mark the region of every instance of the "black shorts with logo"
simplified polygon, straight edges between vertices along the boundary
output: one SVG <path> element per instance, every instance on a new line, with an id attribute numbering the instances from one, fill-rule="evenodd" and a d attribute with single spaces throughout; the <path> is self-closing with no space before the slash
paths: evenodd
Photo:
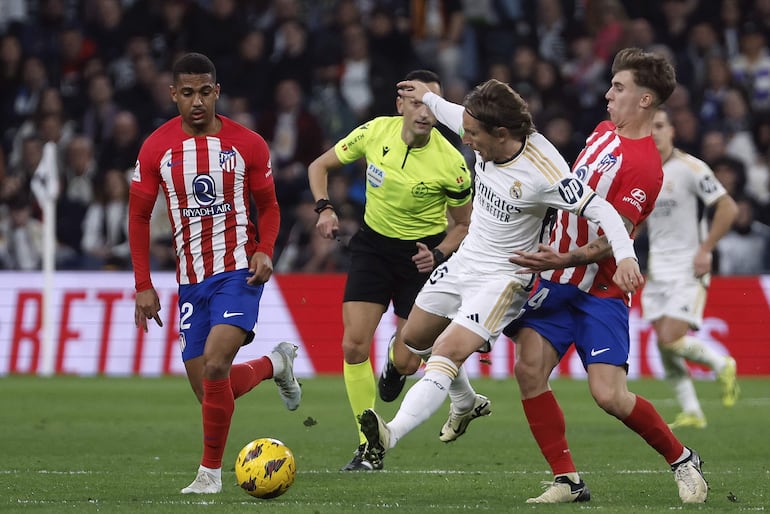
<path id="1" fill-rule="evenodd" d="M 343 302 L 358 301 L 377 303 L 387 307 L 393 301 L 395 314 L 403 319 L 407 318 L 416 297 L 430 273 L 419 273 L 412 259 L 417 252 L 416 242 L 422 242 L 432 249 L 445 238 L 444 232 L 416 240 L 402 240 L 384 236 L 365 225 L 350 239 L 351 261 L 346 283 Z"/>

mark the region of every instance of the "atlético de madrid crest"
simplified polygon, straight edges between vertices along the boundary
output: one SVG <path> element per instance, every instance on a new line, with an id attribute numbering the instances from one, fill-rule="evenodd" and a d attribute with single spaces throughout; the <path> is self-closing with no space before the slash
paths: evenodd
<path id="1" fill-rule="evenodd" d="M 219 161 L 221 169 L 225 172 L 233 172 L 236 167 L 236 154 L 235 150 L 229 149 L 231 150 L 221 150 L 219 154 Z"/>

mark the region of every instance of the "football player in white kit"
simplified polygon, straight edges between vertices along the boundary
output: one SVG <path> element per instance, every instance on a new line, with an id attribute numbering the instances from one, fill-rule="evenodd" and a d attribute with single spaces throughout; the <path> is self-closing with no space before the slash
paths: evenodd
<path id="1" fill-rule="evenodd" d="M 466 98 L 463 106 L 446 101 L 418 82 L 405 81 L 398 84 L 401 96 L 422 100 L 442 123 L 457 133 L 475 152 L 475 194 L 469 232 L 457 252 L 435 269 L 417 297 L 404 329 L 404 340 L 411 349 L 426 359 L 425 374 L 407 393 L 394 419 L 387 424 L 370 408 L 361 415 L 361 426 L 371 449 L 382 453 L 394 447 L 398 440 L 431 416 L 443 403 L 463 362 L 477 350 L 488 351 L 503 329 L 519 312 L 531 291 L 537 275 L 516 273 L 523 268 L 508 261 L 514 250 L 533 251 L 548 233 L 554 210 L 563 210 L 584 216 L 601 226 L 612 246 L 618 269 L 614 279 L 623 290 L 634 291 L 642 282 L 632 243 L 620 217 L 612 206 L 571 173 L 564 159 L 550 142 L 535 130 L 527 105 L 508 85 L 493 79 L 476 87 Z M 472 389 L 452 394 L 453 408 L 470 410 L 461 418 L 450 411 L 450 417 L 442 432 L 451 430 L 462 433 L 474 417 L 472 409 L 477 394 Z"/>
<path id="2" fill-rule="evenodd" d="M 642 294 L 643 317 L 653 324 L 666 378 L 671 382 L 682 411 L 669 426 L 673 428 L 685 426 L 704 428 L 707 423 L 685 361 L 698 363 L 714 371 L 722 387 L 722 400 L 725 407 L 735 405 L 739 392 L 736 377 L 736 362 L 731 356 L 717 353 L 695 336 L 687 334 L 690 329 L 698 329 L 702 323 L 712 262 L 712 253 L 718 241 L 729 231 L 738 210 L 735 202 L 716 178 L 708 165 L 699 159 L 674 147 L 674 130 L 666 110 L 661 107 L 654 116 L 652 134 L 663 163 L 664 180 L 663 186 L 647 223 L 650 244 L 647 282 Z M 709 229 L 699 204 L 714 208 L 714 214 Z"/>

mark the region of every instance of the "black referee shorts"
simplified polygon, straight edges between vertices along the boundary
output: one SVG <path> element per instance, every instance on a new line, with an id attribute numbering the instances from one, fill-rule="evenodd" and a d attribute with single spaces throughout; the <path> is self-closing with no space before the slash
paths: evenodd
<path id="1" fill-rule="evenodd" d="M 351 261 L 348 273 L 343 302 L 360 301 L 380 304 L 386 307 L 393 301 L 395 315 L 406 319 L 417 295 L 430 273 L 419 273 L 411 259 L 417 252 L 416 242 L 422 242 L 432 249 L 446 237 L 444 232 L 417 240 L 403 240 L 382 236 L 365 225 L 350 240 L 349 247 L 351 254 Z"/>

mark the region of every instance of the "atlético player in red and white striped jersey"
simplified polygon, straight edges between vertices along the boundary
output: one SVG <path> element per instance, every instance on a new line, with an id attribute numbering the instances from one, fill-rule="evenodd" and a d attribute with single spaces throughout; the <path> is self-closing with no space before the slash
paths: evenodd
<path id="1" fill-rule="evenodd" d="M 267 143 L 258 134 L 217 113 L 215 108 L 220 92 L 214 64 L 203 54 L 191 53 L 183 56 L 174 64 L 170 94 L 180 113 L 153 132 L 142 145 L 132 178 L 129 211 L 129 239 L 134 270 L 136 293 L 135 324 L 147 331 L 147 319 L 154 319 L 161 327 L 159 298 L 151 283 L 149 249 L 151 213 L 160 187 L 165 195 L 177 258 L 177 277 L 179 285 L 180 340 L 185 367 L 191 386 L 202 406 L 204 451 L 196 479 L 182 493 L 216 493 L 221 491 L 221 463 L 236 398 L 246 393 L 266 378 L 274 378 L 287 409 L 296 410 L 302 393 L 292 371 L 297 347 L 287 342 L 278 344 L 269 355 L 242 364 L 232 365 L 239 348 L 252 340 L 264 285 L 273 274 L 272 255 L 280 219 Z M 254 200 L 258 213 L 258 231 L 250 217 L 250 199 Z"/>
<path id="2" fill-rule="evenodd" d="M 512 262 L 541 272 L 541 280 L 522 313 L 506 330 L 517 342 L 515 371 L 524 410 L 534 437 L 554 473 L 554 481 L 541 495 L 528 499 L 529 503 L 552 503 L 589 501 L 590 492 L 576 470 L 566 438 L 566 428 L 563 413 L 547 382 L 551 373 L 573 343 L 587 372 L 589 387 L 597 404 L 638 434 L 667 461 L 673 471 L 681 502 L 702 504 L 706 499 L 708 487 L 702 474 L 699 455 L 680 442 L 650 402 L 628 390 L 627 376 L 630 341 L 628 325 L 630 298 L 612 282 L 616 267 L 607 242 L 597 227 L 569 213 L 559 212 L 549 246 L 541 245 L 537 252 L 513 252 Z M 658 106 L 667 100 L 676 85 L 674 68 L 663 57 L 634 48 L 618 51 L 612 66 L 612 83 L 605 96 L 610 120 L 599 124 L 573 166 L 573 172 L 616 208 L 630 233 L 651 213 L 663 181 L 661 160 L 652 136 L 652 122 Z"/>

